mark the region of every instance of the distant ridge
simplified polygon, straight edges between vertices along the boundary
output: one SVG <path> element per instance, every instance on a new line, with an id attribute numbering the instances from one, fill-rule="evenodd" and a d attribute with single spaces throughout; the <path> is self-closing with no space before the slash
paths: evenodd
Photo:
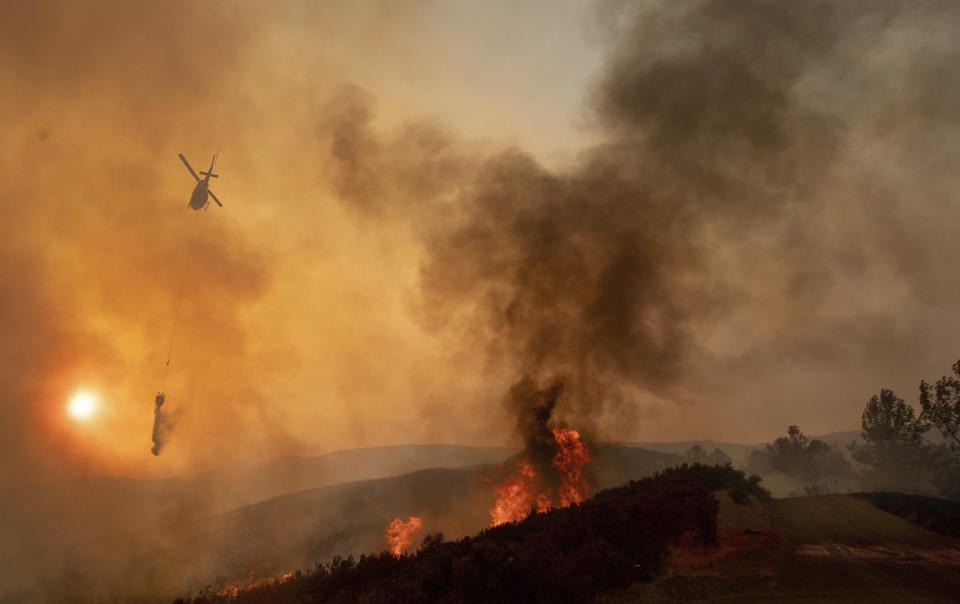
<path id="1" fill-rule="evenodd" d="M 622 444 L 629 447 L 639 447 L 660 452 L 681 455 L 695 445 L 700 445 L 708 454 L 718 447 L 731 457 L 735 466 L 744 465 L 749 451 L 761 448 L 773 440 L 770 441 L 754 444 L 733 443 L 709 440 L 695 440 L 672 442 L 631 442 Z M 847 445 L 851 442 L 860 440 L 860 431 L 839 431 L 821 435 L 807 435 L 812 439 L 817 439 L 828 443 L 837 445 L 845 455 L 848 454 Z M 777 436 L 786 436 L 786 426 L 783 434 Z"/>
<path id="2" fill-rule="evenodd" d="M 240 507 L 289 493 L 314 489 L 336 484 L 395 476 L 429 468 L 455 468 L 498 463 L 516 453 L 516 449 L 504 447 L 473 447 L 444 444 L 408 444 L 339 450 L 315 457 L 290 457 L 271 460 L 248 467 L 237 466 L 215 469 L 190 477 L 187 481 L 204 485 L 217 485 L 218 498 L 233 503 L 227 508 L 220 506 L 218 511 Z"/>

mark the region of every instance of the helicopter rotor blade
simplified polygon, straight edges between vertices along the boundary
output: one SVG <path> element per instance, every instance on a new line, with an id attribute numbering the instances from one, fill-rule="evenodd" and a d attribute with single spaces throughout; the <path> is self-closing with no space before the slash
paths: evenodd
<path id="1" fill-rule="evenodd" d="M 223 207 L 223 205 L 219 200 L 214 194 L 213 192 L 208 189 L 209 194 L 217 204 L 218 206 Z"/>
<path id="2" fill-rule="evenodd" d="M 194 171 L 186 159 L 182 154 L 178 154 L 178 156 L 184 164 L 196 181 L 200 181 L 200 179 Z"/>

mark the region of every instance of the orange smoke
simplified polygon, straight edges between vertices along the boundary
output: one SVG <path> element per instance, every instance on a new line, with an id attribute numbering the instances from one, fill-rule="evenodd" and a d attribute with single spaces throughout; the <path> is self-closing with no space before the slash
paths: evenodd
<path id="1" fill-rule="evenodd" d="M 395 557 L 400 558 L 403 554 L 405 549 L 409 547 L 412 543 L 412 538 L 413 534 L 422 529 L 422 519 L 418 517 L 409 517 L 407 522 L 405 523 L 399 518 L 394 519 L 387 527 L 386 538 L 390 551 Z"/>
<path id="2" fill-rule="evenodd" d="M 510 475 L 495 488 L 495 505 L 490 509 L 491 527 L 511 522 L 519 522 L 528 516 L 535 506 L 537 513 L 548 513 L 552 507 L 552 500 L 549 493 L 543 492 L 534 497 L 536 489 L 536 472 L 529 460 L 525 460 L 518 467 L 516 473 Z M 580 440 L 580 434 L 575 429 L 563 428 L 552 431 L 559 448 L 551 464 L 560 472 L 561 480 L 558 495 L 561 507 L 566 507 L 583 502 L 590 494 L 591 488 L 583 472 L 584 466 L 592 461 L 588 446 Z"/>
<path id="3" fill-rule="evenodd" d="M 575 429 L 565 428 L 553 430 L 555 439 L 560 448 L 553 461 L 553 465 L 561 472 L 562 480 L 559 490 L 559 497 L 562 507 L 581 503 L 589 496 L 591 488 L 583 473 L 584 466 L 591 461 L 592 457 L 586 444 L 581 441 L 579 433 Z"/>

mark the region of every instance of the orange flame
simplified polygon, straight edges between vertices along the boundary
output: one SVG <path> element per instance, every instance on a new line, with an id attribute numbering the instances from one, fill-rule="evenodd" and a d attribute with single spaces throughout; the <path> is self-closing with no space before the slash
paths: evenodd
<path id="1" fill-rule="evenodd" d="M 409 517 L 405 524 L 400 518 L 396 518 L 387 526 L 386 538 L 390 551 L 395 557 L 400 558 L 403 554 L 405 549 L 412 545 L 413 534 L 422 529 L 422 519 L 419 517 Z"/>
<path id="2" fill-rule="evenodd" d="M 516 473 L 509 476 L 499 485 L 495 487 L 495 505 L 490 509 L 491 527 L 511 522 L 519 522 L 528 516 L 535 504 L 537 513 L 546 513 L 552 509 L 552 499 L 549 493 L 543 492 L 534 497 L 536 478 L 536 471 L 527 459 L 519 465 Z M 558 495 L 561 508 L 582 503 L 590 494 L 591 488 L 583 472 L 584 466 L 592 461 L 592 456 L 586 443 L 582 442 L 578 431 L 568 428 L 552 430 L 559 448 L 551 464 L 560 472 L 561 480 Z"/>
<path id="3" fill-rule="evenodd" d="M 491 527 L 497 526 L 510 522 L 519 522 L 529 515 L 533 498 L 532 486 L 535 475 L 534 469 L 528 461 L 524 461 L 518 469 L 517 473 L 507 477 L 501 484 L 495 487 L 495 505 L 490 509 Z"/>
<path id="4" fill-rule="evenodd" d="M 261 587 L 283 583 L 291 579 L 294 575 L 293 571 L 281 574 L 280 578 L 274 577 L 268 577 L 254 581 L 254 572 L 251 570 L 248 577 L 247 584 L 242 587 L 235 585 L 227 585 L 215 595 L 222 597 L 237 598 L 240 593 Z"/>
<path id="5" fill-rule="evenodd" d="M 581 503 L 590 495 L 591 488 L 582 470 L 586 464 L 592 461 L 592 457 L 586 444 L 581 441 L 578 431 L 569 428 L 553 429 L 555 439 L 560 448 L 553 461 L 553 465 L 561 472 L 562 481 L 559 491 L 559 497 L 562 508 Z"/>

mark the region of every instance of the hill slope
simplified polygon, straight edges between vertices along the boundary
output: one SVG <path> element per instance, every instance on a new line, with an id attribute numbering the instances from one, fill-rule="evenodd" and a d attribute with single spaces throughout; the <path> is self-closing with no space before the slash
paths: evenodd
<path id="1" fill-rule="evenodd" d="M 638 584 L 603 595 L 599 603 L 699 601 L 720 602 L 955 602 L 960 589 L 960 542 L 931 532 L 871 505 L 868 501 L 845 495 L 828 495 L 777 500 L 767 503 L 733 504 L 725 493 L 719 493 L 719 548 L 677 548 L 671 553 L 666 574 L 651 584 Z"/>
<path id="2" fill-rule="evenodd" d="M 408 446 L 339 452 L 322 458 L 280 460 L 248 469 L 225 470 L 186 480 L 136 481 L 125 479 L 88 479 L 67 484 L 35 486 L 32 500 L 28 492 L 0 506 L 17 513 L 2 516 L 3 528 L 17 531 L 4 552 L 0 588 L 43 589 L 47 600 L 59 600 L 65 592 L 59 588 L 69 584 L 69 593 L 88 593 L 101 597 L 182 593 L 208 585 L 245 581 L 251 571 L 259 577 L 311 566 L 336 554 L 357 554 L 383 550 L 385 526 L 395 517 L 421 516 L 425 524 L 423 533 L 440 531 L 452 537 L 473 534 L 487 525 L 493 500 L 492 465 L 512 453 L 507 449 L 440 446 Z M 603 444 L 594 447 L 594 470 L 600 489 L 651 473 L 680 460 L 673 455 Z M 396 477 L 362 480 L 365 474 L 381 474 L 413 466 L 417 471 Z M 228 504 L 265 493 L 277 493 L 268 499 L 231 509 Z M 302 484 L 317 485 L 295 492 L 283 492 Z M 469 469 L 442 466 L 475 462 Z M 433 463 L 437 468 L 421 471 L 415 466 Z M 348 476 L 356 482 L 328 484 Z"/>
<path id="3" fill-rule="evenodd" d="M 202 565 L 207 574 L 196 574 L 193 587 L 205 577 L 223 576 L 232 581 L 245 579 L 252 569 L 255 576 L 268 576 L 298 568 L 306 568 L 337 555 L 358 555 L 383 550 L 385 526 L 395 518 L 422 517 L 424 528 L 418 538 L 427 533 L 442 532 L 449 538 L 458 538 L 477 533 L 490 523 L 489 510 L 494 500 L 495 471 L 491 465 L 459 469 L 429 469 L 391 478 L 349 483 L 286 495 L 219 515 L 211 520 L 205 538 L 211 548 Z M 680 461 L 677 456 L 601 443 L 593 448 L 594 461 L 589 467 L 599 490 L 650 474 Z"/>
<path id="4" fill-rule="evenodd" d="M 339 451 L 313 458 L 284 458 L 249 467 L 227 467 L 178 479 L 142 480 L 120 477 L 90 477 L 63 481 L 26 484 L 0 490 L 0 600 L 5 592 L 22 594 L 12 599 L 19 602 L 39 589 L 40 600 L 59 601 L 63 596 L 60 586 L 69 585 L 69 593 L 126 594 L 134 587 L 138 593 L 156 594 L 180 585 L 183 577 L 197 575 L 188 558 L 177 552 L 204 552 L 208 546 L 197 537 L 215 515 L 281 495 L 350 481 L 380 478 L 428 468 L 459 467 L 500 462 L 515 451 L 506 448 L 445 445 L 408 445 Z"/>

